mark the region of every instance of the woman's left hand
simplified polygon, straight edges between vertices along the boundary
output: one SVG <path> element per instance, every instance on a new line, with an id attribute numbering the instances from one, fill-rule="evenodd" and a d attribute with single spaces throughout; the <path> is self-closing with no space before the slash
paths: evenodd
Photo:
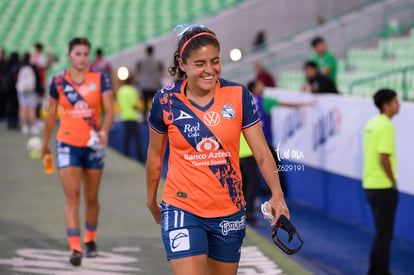
<path id="1" fill-rule="evenodd" d="M 106 132 L 103 130 L 102 130 L 98 132 L 97 135 L 99 139 L 99 145 L 101 146 L 105 146 L 107 145 L 107 141 L 108 141 Z"/>
<path id="2" fill-rule="evenodd" d="M 274 212 L 275 221 L 272 224 L 272 226 L 275 226 L 280 216 L 282 215 L 286 216 L 287 219 L 291 219 L 290 218 L 289 210 L 283 197 L 284 196 L 277 196 L 279 197 L 272 196 L 272 198 L 268 201 L 270 204 Z"/>

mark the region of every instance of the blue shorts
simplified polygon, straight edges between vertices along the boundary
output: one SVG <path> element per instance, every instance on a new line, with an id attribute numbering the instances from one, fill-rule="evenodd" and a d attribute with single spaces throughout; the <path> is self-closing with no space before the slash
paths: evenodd
<path id="1" fill-rule="evenodd" d="M 213 259 L 221 262 L 232 263 L 239 263 L 242 243 L 245 235 L 246 221 L 245 210 L 243 209 L 232 215 L 218 218 L 203 218 L 163 202 L 161 212 L 162 218 L 161 225 L 162 237 L 168 260 L 175 259 L 204 254 Z"/>
<path id="2" fill-rule="evenodd" d="M 56 150 L 57 154 L 57 168 L 59 169 L 67 167 L 79 167 L 89 169 L 102 169 L 104 165 L 105 149 L 94 150 L 88 147 L 78 147 L 74 146 L 58 141 L 57 142 Z"/>

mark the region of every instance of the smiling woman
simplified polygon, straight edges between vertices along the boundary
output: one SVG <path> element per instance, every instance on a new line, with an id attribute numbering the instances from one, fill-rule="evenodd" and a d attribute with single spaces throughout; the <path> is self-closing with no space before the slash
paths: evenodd
<path id="1" fill-rule="evenodd" d="M 176 48 L 172 65 L 169 69 L 170 74 L 179 78 L 176 82 L 166 87 L 155 95 L 149 118 L 150 134 L 147 163 L 147 205 L 157 223 L 162 224 L 162 235 L 167 256 L 175 274 L 185 275 L 202 274 L 227 275 L 236 274 L 246 225 L 245 206 L 239 164 L 239 142 L 241 133 L 243 133 L 256 158 L 264 177 L 272 192 L 273 196 L 269 203 L 275 209 L 276 219 L 282 214 L 289 217 L 289 213 L 283 197 L 275 164 L 264 137 L 256 108 L 253 97 L 244 86 L 221 79 L 220 44 L 214 32 L 201 25 L 184 26 L 180 25 L 184 29 L 179 34 L 180 39 Z M 169 169 L 160 206 L 157 201 L 157 192 L 162 169 L 162 164 L 167 138 L 170 143 Z"/>

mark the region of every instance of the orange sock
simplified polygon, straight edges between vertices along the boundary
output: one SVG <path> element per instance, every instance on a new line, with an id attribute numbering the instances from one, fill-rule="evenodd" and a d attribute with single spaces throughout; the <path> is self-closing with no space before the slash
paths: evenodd
<path id="1" fill-rule="evenodd" d="M 81 242 L 81 238 L 78 236 L 71 236 L 73 237 L 68 237 L 68 241 L 70 246 L 71 252 L 72 254 L 74 250 L 76 250 L 80 252 L 82 252 Z"/>
<path id="2" fill-rule="evenodd" d="M 92 242 L 90 241 L 96 242 L 96 230 L 91 230 L 85 229 L 85 234 L 84 241 L 85 243 Z"/>

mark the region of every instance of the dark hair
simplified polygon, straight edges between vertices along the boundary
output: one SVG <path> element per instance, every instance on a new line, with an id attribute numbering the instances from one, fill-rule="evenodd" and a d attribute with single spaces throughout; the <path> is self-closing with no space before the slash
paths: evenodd
<path id="1" fill-rule="evenodd" d="M 88 39 L 83 37 L 75 37 L 77 38 L 73 38 L 69 43 L 69 45 L 68 47 L 70 53 L 76 45 L 85 45 L 91 48 L 91 45 Z"/>
<path id="2" fill-rule="evenodd" d="M 304 64 L 304 68 L 309 67 L 317 70 L 318 69 L 317 64 L 313 61 L 306 61 Z"/>
<path id="3" fill-rule="evenodd" d="M 196 50 L 203 46 L 210 45 L 214 45 L 220 51 L 220 45 L 218 40 L 214 37 L 210 35 L 203 35 L 196 37 L 189 42 L 186 46 L 181 57 L 180 53 L 184 44 L 194 36 L 200 33 L 209 33 L 215 36 L 215 33 L 207 28 L 196 27 L 192 29 L 185 32 L 177 44 L 176 50 L 175 50 L 173 58 L 173 64 L 168 68 L 168 72 L 169 72 L 171 76 L 176 76 L 181 79 L 185 77 L 185 72 L 180 69 L 178 60 L 181 58 L 183 63 L 186 63 L 188 57 L 190 56 L 191 52 Z"/>
<path id="4" fill-rule="evenodd" d="M 36 44 L 34 45 L 37 50 L 42 50 L 43 48 L 43 44 L 39 42 L 36 42 L 38 43 L 34 43 Z"/>
<path id="5" fill-rule="evenodd" d="M 96 55 L 98 56 L 102 56 L 103 54 L 103 50 L 100 48 L 99 47 L 96 51 Z"/>
<path id="6" fill-rule="evenodd" d="M 11 53 L 8 61 L 8 68 L 11 69 L 12 67 L 13 66 L 18 64 L 19 62 L 19 56 L 18 52 L 15 51 Z"/>
<path id="7" fill-rule="evenodd" d="M 376 106 L 382 113 L 383 109 L 383 105 L 387 103 L 390 103 L 397 95 L 397 94 L 394 90 L 388 89 L 379 89 L 374 95 L 373 99 Z"/>
<path id="8" fill-rule="evenodd" d="M 124 83 L 128 85 L 132 85 L 134 82 L 134 78 L 132 76 L 128 76 L 124 81 Z"/>
<path id="9" fill-rule="evenodd" d="M 148 45 L 146 49 L 146 51 L 147 55 L 151 56 L 152 55 L 154 51 L 154 47 L 152 45 Z"/>
<path id="10" fill-rule="evenodd" d="M 250 81 L 247 85 L 248 90 L 253 93 L 253 92 L 255 85 L 255 81 Z"/>
<path id="11" fill-rule="evenodd" d="M 30 54 L 29 52 L 25 52 L 23 56 L 23 58 L 22 62 L 26 64 L 30 63 Z"/>
<path id="12" fill-rule="evenodd" d="M 321 37 L 317 36 L 319 37 L 315 37 L 311 42 L 311 46 L 313 47 L 315 47 L 320 43 L 325 42 L 325 40 Z"/>

